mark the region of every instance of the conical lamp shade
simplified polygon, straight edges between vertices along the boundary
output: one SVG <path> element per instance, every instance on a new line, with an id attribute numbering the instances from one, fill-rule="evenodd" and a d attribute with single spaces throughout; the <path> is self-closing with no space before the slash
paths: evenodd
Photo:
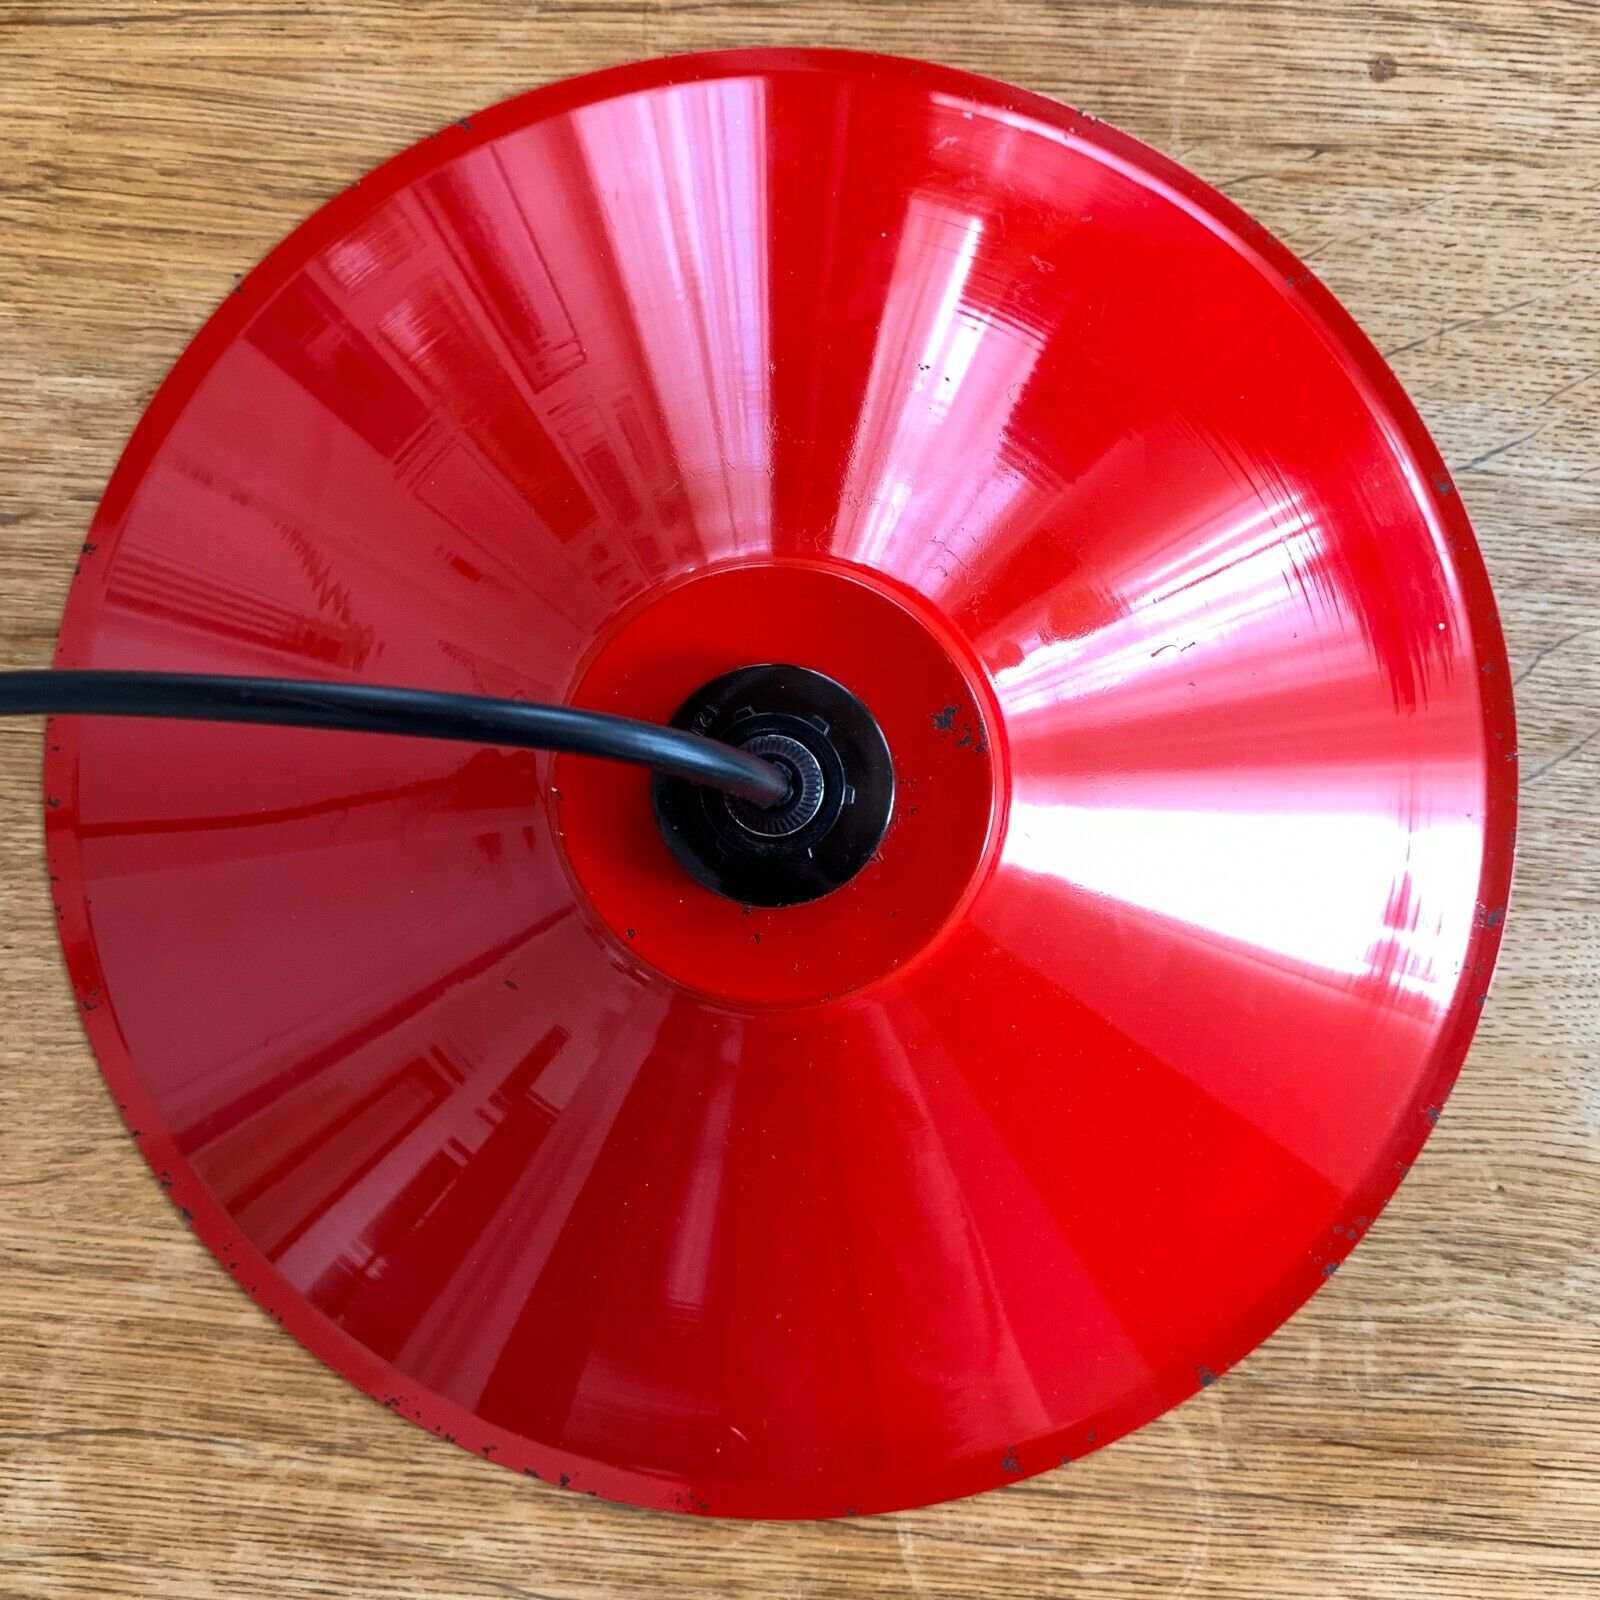
<path id="1" fill-rule="evenodd" d="M 840 890 L 800 906 L 744 906 L 693 881 L 654 825 L 649 775 L 592 761 L 325 731 L 58 719 L 49 730 L 47 839 L 67 959 L 95 1052 L 144 1153 L 222 1264 L 305 1344 L 389 1407 L 513 1469 L 643 1505 L 756 1517 L 869 1512 L 974 1492 L 1073 1459 L 1158 1415 L 1243 1357 L 1334 1270 L 1415 1157 L 1465 1054 L 1498 942 L 1511 869 L 1515 746 L 1505 657 L 1482 564 L 1444 466 L 1390 372 L 1322 286 L 1236 207 L 1137 142 L 1037 96 L 929 65 L 829 51 L 760 51 L 644 63 L 541 90 L 445 129 L 338 196 L 254 270 L 195 339 L 139 426 L 96 517 L 62 626 L 59 665 L 328 677 L 563 701 L 667 721 L 699 685 L 751 663 L 792 662 L 844 684 L 875 716 L 894 760 L 895 811 L 875 860 Z"/>

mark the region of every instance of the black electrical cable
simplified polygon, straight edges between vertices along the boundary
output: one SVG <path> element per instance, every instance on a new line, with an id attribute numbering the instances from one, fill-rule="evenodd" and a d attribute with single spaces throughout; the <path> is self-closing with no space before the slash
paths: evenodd
<path id="1" fill-rule="evenodd" d="M 109 715 L 268 724 L 414 736 L 575 753 L 639 765 L 772 807 L 786 799 L 791 781 L 780 767 L 734 746 L 676 728 L 570 707 L 405 688 L 304 680 L 151 672 L 44 670 L 0 673 L 0 715 Z"/>

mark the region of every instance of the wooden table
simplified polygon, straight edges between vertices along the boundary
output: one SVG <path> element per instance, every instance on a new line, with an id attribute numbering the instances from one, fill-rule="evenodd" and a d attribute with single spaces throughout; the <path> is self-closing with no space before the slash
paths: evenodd
<path id="1" fill-rule="evenodd" d="M 41 863 L 38 728 L 0 728 L 0 1595 L 11 1597 L 388 1596 L 494 1597 L 675 1596 L 1293 1597 L 1565 1597 L 1600 1594 L 1600 545 L 1600 7 L 1591 0 L 1411 0 L 1404 6 L 1270 0 L 1041 0 L 762 4 L 757 0 L 563 0 L 505 5 L 403 0 L 26 0 L 0 9 L 0 666 L 46 664 L 75 549 L 126 433 L 187 337 L 242 271 L 309 210 L 382 157 L 446 121 L 537 82 L 633 56 L 736 43 L 838 43 L 937 57 L 1043 89 L 1123 126 L 1235 195 L 1310 262 L 1386 351 L 1444 448 L 1487 553 L 1518 678 L 1523 796 L 1517 889 L 1502 964 L 1466 1073 L 1422 1162 L 1344 1273 L 1244 1366 L 1155 1426 L 1081 1464 L 972 1501 L 911 1514 L 821 1525 L 717 1524 L 610 1508 L 523 1481 L 442 1444 L 366 1400 L 269 1324 L 180 1224 L 122 1131 L 81 1034 L 59 960 Z"/>

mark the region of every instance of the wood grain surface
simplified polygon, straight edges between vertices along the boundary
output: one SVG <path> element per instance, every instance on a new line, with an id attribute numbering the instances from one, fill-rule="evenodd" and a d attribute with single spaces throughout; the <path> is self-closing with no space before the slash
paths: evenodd
<path id="1" fill-rule="evenodd" d="M 1385 351 L 1437 436 L 1486 548 L 1518 677 L 1523 789 L 1518 880 L 1501 967 L 1466 1072 L 1422 1161 L 1346 1269 L 1290 1325 L 1223 1381 L 1144 1432 L 1073 1467 L 954 1506 L 832 1524 L 742 1525 L 622 1511 L 512 1477 L 400 1422 L 320 1366 L 247 1301 L 180 1223 L 123 1133 L 80 1031 L 58 956 L 41 858 L 38 727 L 0 727 L 0 1596 L 423 1596 L 566 1600 L 592 1596 L 1285 1597 L 1555 1597 L 1600 1595 L 1600 127 L 1600 4 L 1595 0 L 1228 0 L 757 3 L 753 0 L 550 0 L 546 3 L 185 0 L 37 0 L 0 10 L 0 666 L 47 665 L 74 552 L 122 443 L 164 371 L 237 274 L 352 176 L 437 126 L 537 82 L 641 55 L 741 43 L 834 43 L 929 56 L 1017 81 L 1093 111 L 1176 157 L 1236 197 L 1310 262 Z"/>

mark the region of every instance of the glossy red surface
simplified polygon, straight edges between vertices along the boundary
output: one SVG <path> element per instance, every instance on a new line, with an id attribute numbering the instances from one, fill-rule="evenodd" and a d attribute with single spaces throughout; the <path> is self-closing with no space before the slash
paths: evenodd
<path id="1" fill-rule="evenodd" d="M 641 1504 L 770 1517 L 869 1511 L 972 1492 L 1056 1465 L 1149 1420 L 1237 1361 L 1333 1271 L 1414 1157 L 1463 1058 L 1498 942 L 1511 869 L 1515 746 L 1504 654 L 1482 565 L 1443 464 L 1389 372 L 1320 284 L 1234 206 L 1134 141 L 1048 101 L 944 69 L 830 52 L 758 52 L 645 63 L 539 91 L 445 130 L 339 196 L 253 272 L 196 339 L 140 425 L 98 513 L 61 631 L 60 665 L 317 675 L 579 701 L 661 718 L 701 679 L 752 659 L 787 658 L 845 681 L 884 721 L 903 787 L 879 861 L 827 900 L 748 916 L 672 869 L 633 773 L 543 757 L 326 732 L 59 720 L 49 730 L 47 838 L 68 965 L 104 1072 L 150 1162 L 218 1257 L 301 1340 L 389 1406 L 508 1466 Z"/>

